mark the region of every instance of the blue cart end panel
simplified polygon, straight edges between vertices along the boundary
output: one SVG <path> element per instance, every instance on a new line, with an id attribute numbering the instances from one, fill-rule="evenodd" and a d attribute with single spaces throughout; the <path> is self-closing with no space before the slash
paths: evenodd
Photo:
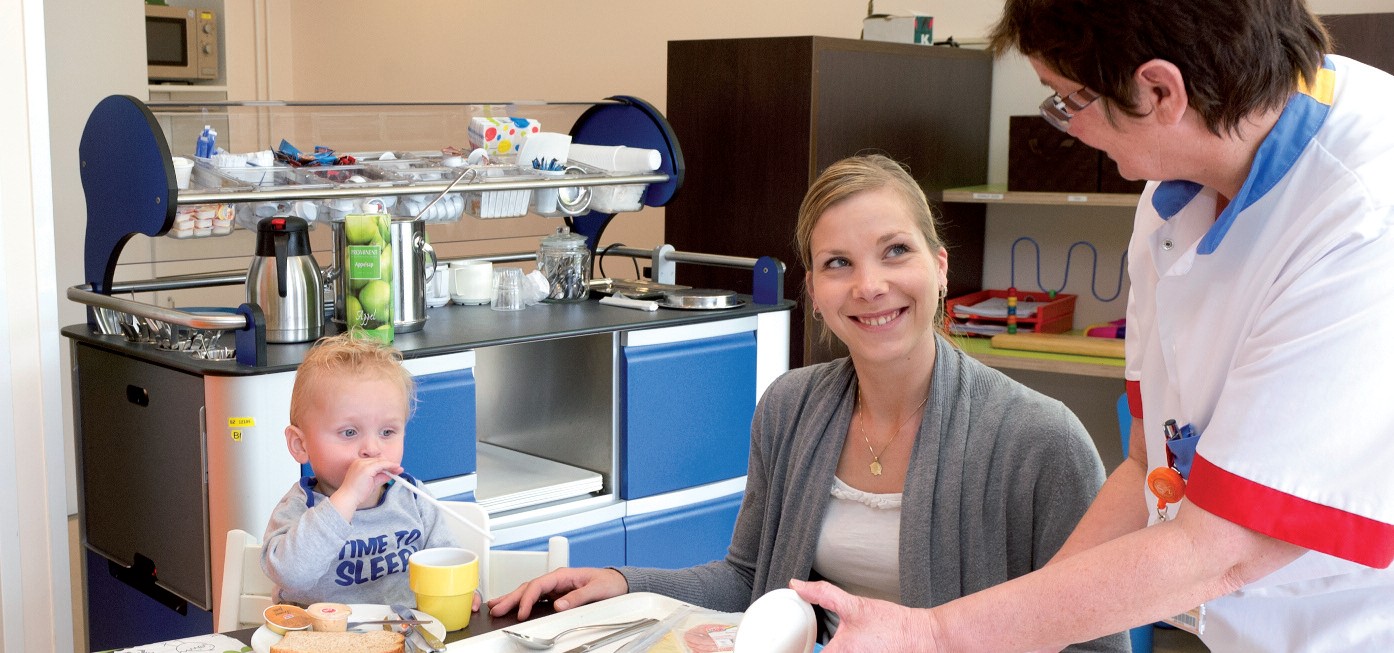
<path id="1" fill-rule="evenodd" d="M 426 482 L 466 475 L 476 471 L 476 426 L 475 381 L 472 368 L 416 376 L 417 407 L 407 426 L 407 439 L 402 466 L 421 481 Z"/>
<path id="2" fill-rule="evenodd" d="M 627 565 L 676 569 L 723 559 L 728 551 L 735 522 L 743 497 L 743 492 L 670 510 L 625 517 Z"/>
<path id="3" fill-rule="evenodd" d="M 677 343 L 624 347 L 622 354 L 623 417 L 620 456 L 620 496 L 625 499 L 640 498 L 742 476 L 747 472 L 750 427 L 755 405 L 756 340 L 753 331 Z"/>

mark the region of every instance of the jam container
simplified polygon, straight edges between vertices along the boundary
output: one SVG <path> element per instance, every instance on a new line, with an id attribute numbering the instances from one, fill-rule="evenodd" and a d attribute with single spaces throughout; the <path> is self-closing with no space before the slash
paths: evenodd
<path id="1" fill-rule="evenodd" d="M 588 298 L 592 256 L 585 237 L 571 232 L 567 227 L 559 227 L 556 232 L 542 239 L 537 256 L 538 268 L 549 283 L 549 293 L 543 301 L 556 303 L 582 301 Z"/>

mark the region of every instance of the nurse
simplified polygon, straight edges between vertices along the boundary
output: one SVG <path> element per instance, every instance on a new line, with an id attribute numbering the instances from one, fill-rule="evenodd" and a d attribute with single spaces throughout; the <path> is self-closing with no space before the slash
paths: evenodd
<path id="1" fill-rule="evenodd" d="M 1134 420 L 1131 455 L 1113 474 L 1060 553 L 1042 570 L 928 611 L 917 611 L 849 596 L 825 584 L 795 585 L 804 597 L 842 615 L 841 629 L 826 651 L 1014 651 L 1047 649 L 1170 617 L 1194 630 L 1213 651 L 1388 651 L 1394 648 L 1394 406 L 1385 372 L 1394 360 L 1394 158 L 1394 77 L 1332 54 L 1326 31 L 1300 0 L 1010 0 L 991 38 L 993 51 L 1020 50 L 1052 93 L 1040 108 L 1048 122 L 1110 155 L 1127 178 L 1153 180 L 1142 194 L 1129 251 L 1132 290 L 1128 311 L 1126 376 Z"/>

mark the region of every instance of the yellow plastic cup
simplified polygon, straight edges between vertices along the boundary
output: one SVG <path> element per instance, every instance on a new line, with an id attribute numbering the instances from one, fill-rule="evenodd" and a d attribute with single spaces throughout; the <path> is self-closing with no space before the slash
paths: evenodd
<path id="1" fill-rule="evenodd" d="M 473 596 L 479 585 L 479 561 L 476 553 L 460 548 L 430 548 L 415 552 L 409 559 L 409 584 L 416 597 L 418 609 L 439 620 L 447 631 L 456 631 L 468 626 L 472 610 Z"/>

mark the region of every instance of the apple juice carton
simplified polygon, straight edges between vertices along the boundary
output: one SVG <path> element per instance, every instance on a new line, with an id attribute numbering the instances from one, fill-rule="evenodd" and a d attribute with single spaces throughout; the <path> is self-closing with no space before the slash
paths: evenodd
<path id="1" fill-rule="evenodd" d="M 394 337 L 392 309 L 393 305 L 392 252 L 390 226 L 391 216 L 387 214 L 351 214 L 344 217 L 343 240 L 346 282 L 341 285 L 345 294 L 343 305 L 347 327 L 350 333 L 375 339 L 385 343 L 393 342 Z"/>

